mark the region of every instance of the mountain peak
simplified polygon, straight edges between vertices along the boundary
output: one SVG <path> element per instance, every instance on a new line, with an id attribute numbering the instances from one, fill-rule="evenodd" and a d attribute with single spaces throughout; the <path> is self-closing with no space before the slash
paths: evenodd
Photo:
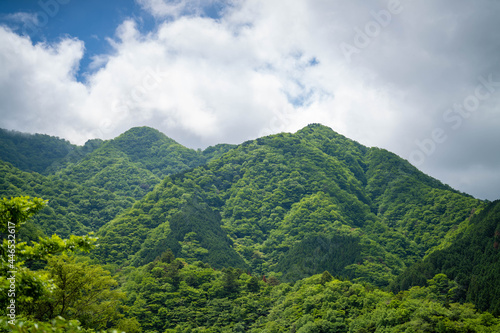
<path id="1" fill-rule="evenodd" d="M 150 144 L 156 141 L 165 141 L 165 143 L 178 144 L 176 141 L 170 138 L 163 133 L 156 129 L 146 126 L 136 127 L 131 128 L 120 135 L 113 140 L 114 142 L 118 142 L 134 140 L 140 140 L 144 144 Z"/>
<path id="2" fill-rule="evenodd" d="M 332 131 L 334 130 L 329 127 L 320 123 L 311 123 L 309 124 L 302 129 L 317 129 L 328 130 Z"/>
<path id="3" fill-rule="evenodd" d="M 296 132 L 296 134 L 300 134 L 321 133 L 330 136 L 335 136 L 339 135 L 339 134 L 329 127 L 321 124 L 319 123 L 311 123 Z"/>

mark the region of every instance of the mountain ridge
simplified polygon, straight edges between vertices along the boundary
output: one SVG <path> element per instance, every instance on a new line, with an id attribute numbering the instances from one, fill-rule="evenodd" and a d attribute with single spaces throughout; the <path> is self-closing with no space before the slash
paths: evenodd
<path id="1" fill-rule="evenodd" d="M 192 160 L 196 165 L 211 159 L 233 148 L 232 144 L 211 147 L 199 152 L 184 147 L 157 130 L 145 127 L 135 127 L 114 139 L 105 141 L 98 139 L 88 140 L 84 146 L 75 146 L 65 140 L 40 134 L 32 135 L 20 132 L 0 130 L 0 147 L 10 147 L 11 156 L 19 155 L 20 159 L 6 158 L 6 162 L 0 159 L 0 196 L 7 197 L 26 195 L 41 197 L 49 200 L 49 204 L 35 218 L 38 228 L 38 232 L 51 234 L 58 232 L 62 237 L 73 233 L 80 235 L 97 229 L 111 220 L 122 210 L 129 208 L 133 202 L 145 195 L 161 180 L 162 174 L 156 175 L 142 163 L 138 162 L 142 156 L 136 156 L 130 143 L 135 141 L 140 145 L 139 152 L 145 147 L 150 149 L 154 141 L 168 145 L 164 150 L 172 146 L 172 156 L 166 154 L 161 158 L 153 159 L 152 163 L 158 166 L 162 165 L 165 172 L 175 172 L 192 167 L 181 162 Z M 69 148 L 56 158 L 51 157 L 50 150 L 59 144 Z M 31 165 L 42 165 L 44 168 L 33 169 L 22 161 L 26 158 L 36 159 L 40 157 L 41 161 Z M 141 140 L 134 140 L 138 137 L 150 137 L 150 142 L 145 146 L 141 144 Z M 28 145 L 41 138 L 41 144 L 32 146 Z M 17 146 L 12 142 L 21 142 Z M 127 156 L 126 152 L 130 153 L 133 157 Z M 47 153 L 50 158 L 44 158 Z"/>
<path id="2" fill-rule="evenodd" d="M 134 252 L 152 258 L 144 244 L 148 242 L 150 231 L 160 227 L 167 232 L 172 232 L 166 222 L 179 211 L 179 197 L 185 195 L 198 197 L 212 210 L 220 215 L 222 226 L 233 243 L 233 248 L 252 271 L 263 273 L 279 269 L 282 274 L 291 270 L 280 261 L 290 250 L 302 254 L 310 244 L 305 239 L 325 232 L 327 238 L 337 233 L 344 234 L 348 245 L 356 238 L 359 260 L 344 267 L 338 273 L 354 279 L 363 279 L 378 284 L 385 284 L 410 264 L 432 251 L 454 226 L 464 223 L 472 209 L 481 205 L 481 201 L 463 194 L 422 173 L 405 161 L 393 154 L 377 148 L 367 148 L 336 133 L 325 125 L 312 124 L 295 133 L 281 133 L 247 141 L 206 164 L 171 175 L 129 211 L 113 221 L 100 233 L 102 245 L 98 257 L 105 261 L 117 259 L 117 254 L 107 253 L 107 249 L 123 249 L 120 264 L 144 262 Z M 131 230 L 129 225 L 141 231 L 128 240 L 126 244 L 137 244 L 137 248 L 123 246 L 124 230 Z M 319 272 L 297 266 L 295 272 L 308 272 L 293 275 L 294 279 Z M 175 240 L 164 247 L 173 249 L 176 256 L 182 256 Z M 311 263 L 312 267 L 325 267 L 319 263 Z M 200 242 L 204 242 L 203 235 L 198 235 Z M 191 259 L 203 260 L 202 255 Z M 195 220 L 200 226 L 204 220 Z M 215 260 L 208 264 L 216 266 Z"/>
<path id="3" fill-rule="evenodd" d="M 488 203 L 464 194 L 421 172 L 407 161 L 384 149 L 364 146 L 320 124 L 311 124 L 294 133 L 280 133 L 246 141 L 239 145 L 219 145 L 196 151 L 182 146 L 155 129 L 144 127 L 133 128 L 112 140 L 92 140 L 62 157 L 45 164 L 44 174 L 23 171 L 8 162 L 0 161 L 0 196 L 30 195 L 49 199 L 49 204 L 28 225 L 22 236 L 27 241 L 36 240 L 39 235 L 57 233 L 64 237 L 96 231 L 100 243 L 92 258 L 117 270 L 133 270 L 151 266 L 172 255 L 195 267 L 207 265 L 220 270 L 231 265 L 254 276 L 264 275 L 280 281 L 293 283 L 326 271 L 339 278 L 403 291 L 413 285 L 425 285 L 436 274 L 446 273 L 461 289 L 461 301 L 472 301 L 481 309 L 496 312 L 498 305 L 479 290 L 496 279 L 492 274 L 479 274 L 482 268 L 470 263 L 473 268 L 460 275 L 437 263 L 447 262 L 442 256 L 457 257 L 466 245 L 475 224 L 481 225 Z M 485 268 L 495 257 L 489 252 L 478 259 Z"/>

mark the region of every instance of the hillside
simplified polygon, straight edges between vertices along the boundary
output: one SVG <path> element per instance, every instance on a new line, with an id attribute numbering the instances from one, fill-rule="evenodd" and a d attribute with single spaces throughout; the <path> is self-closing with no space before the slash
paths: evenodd
<path id="1" fill-rule="evenodd" d="M 327 272 L 299 280 L 293 284 L 281 283 L 275 278 L 249 274 L 237 269 L 214 270 L 209 266 L 200 262 L 188 264 L 181 259 L 177 259 L 168 251 L 154 261 L 136 269 L 129 267 L 124 289 L 130 296 L 126 302 L 129 316 L 134 316 L 140 323 L 143 330 L 151 332 L 184 332 L 192 330 L 199 332 L 390 332 L 482 332 L 496 333 L 500 328 L 500 320 L 487 313 L 478 313 L 471 304 L 461 304 L 445 301 L 446 295 L 450 291 L 445 284 L 449 281 L 439 275 L 429 281 L 429 286 L 424 288 L 417 287 L 396 295 L 369 285 L 335 279 Z"/>
<path id="2" fill-rule="evenodd" d="M 483 210 L 472 218 L 454 237 L 453 241 L 446 248 L 438 250 L 432 253 L 423 260 L 408 268 L 395 282 L 392 287 L 394 291 L 404 290 L 414 286 L 425 286 L 428 278 L 438 274 L 444 274 L 457 283 L 454 297 L 461 302 L 467 301 L 475 304 L 480 310 L 489 311 L 496 315 L 500 315 L 500 266 L 500 201 L 492 202 Z"/>
<path id="3" fill-rule="evenodd" d="M 18 231 L 26 226 L 27 220 L 44 206 L 43 200 L 24 197 L 0 201 L 0 223 L 3 227 L 1 252 L 2 258 L 0 281 L 2 286 L 8 286 L 12 268 L 16 269 L 23 282 L 16 286 L 16 320 L 0 319 L 0 331 L 5 332 L 46 332 L 50 331 L 85 332 L 126 332 L 130 333 L 151 332 L 328 332 L 462 332 L 495 333 L 500 329 L 500 320 L 486 312 L 480 313 L 470 304 L 457 304 L 453 297 L 456 284 L 441 273 L 427 281 L 428 287 L 416 287 L 396 295 L 370 285 L 335 279 L 327 271 L 292 283 L 282 283 L 274 276 L 256 276 L 231 267 L 217 270 L 200 261 L 190 263 L 175 257 L 169 249 L 144 266 L 116 269 L 115 275 L 87 259 L 67 253 L 92 250 L 97 239 L 89 236 L 72 236 L 64 241 L 58 237 L 45 238 L 29 246 L 18 242 L 14 248 L 20 255 L 15 264 L 7 252 L 8 244 L 5 233 L 8 222 L 12 221 Z M 202 250 L 191 234 L 182 247 L 186 252 Z M 0 306 L 11 309 L 10 293 L 0 293 Z M 185 201 L 190 206 L 196 205 L 191 198 Z"/>
<path id="4" fill-rule="evenodd" d="M 77 146 L 73 145 L 69 142 L 63 139 L 42 134 L 30 134 L 0 129 L 0 160 L 10 163 L 23 171 L 33 171 L 38 173 L 45 174 L 48 168 L 61 161 L 75 150 Z"/>
<path id="5" fill-rule="evenodd" d="M 131 129 L 112 140 L 106 141 L 99 147 L 76 163 L 70 164 L 56 174 L 58 177 L 83 184 L 87 186 L 96 186 L 110 191 L 118 195 L 131 197 L 138 199 L 142 197 L 147 193 L 167 175 L 176 173 L 205 163 L 212 158 L 232 148 L 230 145 L 221 145 L 217 147 L 211 147 L 204 152 L 192 150 L 184 147 L 157 130 L 147 127 L 137 127 Z"/>
<path id="6" fill-rule="evenodd" d="M 365 147 L 336 133 L 327 127 L 313 124 L 293 134 L 283 133 L 246 142 L 202 166 L 170 176 L 127 211 L 101 229 L 99 235 L 101 242 L 97 257 L 107 262 L 138 265 L 145 263 L 169 248 L 178 256 L 193 260 L 203 260 L 216 267 L 220 267 L 219 255 L 233 258 L 235 250 L 247 269 L 258 274 L 273 272 L 281 274 L 284 281 L 291 281 L 327 270 L 334 275 L 369 281 L 378 285 L 386 285 L 405 268 L 439 245 L 449 231 L 467 221 L 472 209 L 483 205 L 480 201 L 456 191 L 434 179 L 423 174 L 407 162 L 384 150 Z M 193 215 L 180 233 L 171 223 L 187 204 L 184 198 L 193 198 L 215 216 L 220 216 L 220 224 L 233 246 L 207 259 L 206 253 L 191 252 L 191 258 L 178 247 L 189 233 L 195 232 L 197 244 L 206 249 L 211 242 L 206 233 L 198 231 L 209 229 L 207 219 Z"/>
<path id="7" fill-rule="evenodd" d="M 103 225 L 111 220 L 124 209 L 128 208 L 135 202 L 132 198 L 120 197 L 102 188 L 83 186 L 77 183 L 50 176 L 46 176 L 33 172 L 24 172 L 5 162 L 0 161 L 0 197 L 5 198 L 24 196 L 39 197 L 49 201 L 48 205 L 38 214 L 34 217 L 33 222 L 39 232 L 49 235 L 57 234 L 63 237 L 73 234 L 82 235 L 92 231 L 96 231 Z"/>
<path id="8" fill-rule="evenodd" d="M 35 218 L 33 235 L 43 233 L 50 235 L 56 233 L 63 237 L 72 234 L 82 235 L 91 231 L 96 231 L 151 190 L 167 174 L 181 171 L 204 163 L 233 148 L 231 145 L 220 145 L 208 148 L 204 151 L 197 151 L 186 148 L 154 129 L 143 127 L 129 130 L 113 140 L 103 141 L 98 139 L 90 140 L 83 146 L 75 146 L 62 139 L 38 134 L 33 135 L 10 131 L 0 130 L 0 146 L 6 149 L 1 151 L 0 170 L 0 197 L 10 197 L 26 195 L 43 198 L 50 202 Z"/>
<path id="9" fill-rule="evenodd" d="M 84 147 L 72 146 L 69 152 L 30 165 L 43 165 L 43 174 L 30 169 L 18 161 L 0 161 L 0 197 L 28 195 L 48 199 L 48 204 L 22 226 L 18 236 L 24 241 L 36 241 L 39 236 L 57 234 L 70 240 L 45 239 L 26 252 L 20 243 L 18 252 L 38 259 L 25 265 L 22 261 L 24 286 L 37 286 L 36 294 L 28 287 L 19 291 L 23 317 L 48 327 L 56 312 L 70 319 L 78 319 L 85 328 L 119 327 L 126 331 L 173 332 L 195 330 L 202 332 L 246 331 L 259 332 L 368 332 L 379 330 L 390 332 L 411 331 L 417 327 L 425 331 L 497 332 L 500 322 L 487 312 L 480 313 L 473 307 L 499 315 L 498 290 L 500 272 L 498 262 L 500 204 L 483 202 L 458 191 L 424 174 L 399 157 L 383 149 L 365 147 L 321 125 L 312 124 L 295 133 L 282 133 L 245 142 L 238 146 L 220 145 L 197 151 L 186 148 L 157 131 L 148 127 L 133 128 L 112 140 L 89 140 Z M 59 274 L 76 270 L 82 273 L 71 276 L 86 286 L 85 295 L 97 295 L 101 284 L 113 297 L 112 306 L 107 297 L 98 297 L 98 302 L 90 307 L 84 294 L 72 298 L 73 305 L 67 309 L 58 305 L 65 285 Z M 81 246 L 88 250 L 93 238 L 71 236 L 84 234 L 96 230 L 99 244 L 88 257 L 51 256 L 56 253 Z M 2 212 L 12 205 L 30 206 L 29 199 L 2 200 Z M 87 316 L 87 310 L 98 313 L 106 303 L 108 307 L 99 322 Z M 25 146 L 5 145 L 20 148 L 20 156 L 27 156 Z M 49 137 L 48 141 L 64 145 L 60 139 Z M 39 147 L 41 157 L 46 148 Z M 3 221 L 10 215 L 1 213 Z"/>

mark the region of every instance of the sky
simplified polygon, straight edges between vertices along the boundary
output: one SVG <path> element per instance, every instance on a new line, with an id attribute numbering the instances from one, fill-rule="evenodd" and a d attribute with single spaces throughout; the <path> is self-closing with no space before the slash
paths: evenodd
<path id="1" fill-rule="evenodd" d="M 495 200 L 500 198 L 500 33 L 500 2 L 492 0 L 365 0 L 202 0 L 0 0 L 0 128 L 58 136 L 80 145 L 90 138 L 110 139 L 135 126 L 152 126 L 187 147 L 202 148 L 219 143 L 238 143 L 277 132 L 294 132 L 311 123 L 320 123 L 366 146 L 384 148 L 397 154 L 428 174 L 457 189 L 481 199 Z"/>

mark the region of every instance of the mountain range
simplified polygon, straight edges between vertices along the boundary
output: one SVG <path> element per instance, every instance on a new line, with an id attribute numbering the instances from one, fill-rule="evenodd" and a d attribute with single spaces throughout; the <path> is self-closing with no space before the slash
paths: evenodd
<path id="1" fill-rule="evenodd" d="M 0 129 L 0 197 L 31 196 L 49 200 L 48 205 L 27 224 L 22 235 L 28 242 L 44 235 L 83 235 L 93 230 L 99 238 L 99 247 L 91 254 L 92 260 L 119 270 L 126 267 L 144 267 L 169 253 L 189 264 L 201 262 L 217 269 L 233 267 L 252 275 L 272 277 L 282 282 L 292 283 L 326 271 L 336 278 L 365 283 L 397 292 L 424 285 L 437 274 L 444 274 L 457 283 L 456 299 L 462 302 L 472 302 L 481 310 L 500 314 L 499 288 L 500 280 L 499 244 L 500 240 L 500 202 L 486 202 L 460 192 L 423 173 L 403 159 L 384 149 L 366 147 L 320 124 L 312 124 L 294 133 L 282 133 L 251 140 L 238 145 L 220 144 L 200 151 L 186 148 L 155 129 L 144 127 L 133 128 L 112 140 L 90 140 L 83 146 L 76 146 L 63 139 L 39 134 L 31 135 Z"/>

